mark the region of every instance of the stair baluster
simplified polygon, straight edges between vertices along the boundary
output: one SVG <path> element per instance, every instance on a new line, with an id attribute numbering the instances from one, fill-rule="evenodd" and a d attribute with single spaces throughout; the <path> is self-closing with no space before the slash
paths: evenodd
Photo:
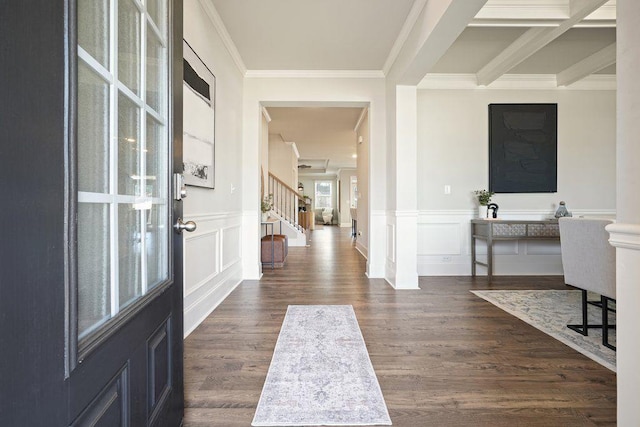
<path id="1" fill-rule="evenodd" d="M 273 194 L 273 211 L 294 227 L 303 233 L 305 233 L 305 229 L 298 223 L 298 217 L 297 213 L 298 209 L 298 201 L 303 199 L 302 195 L 271 173 L 269 173 L 268 182 L 268 194 Z"/>

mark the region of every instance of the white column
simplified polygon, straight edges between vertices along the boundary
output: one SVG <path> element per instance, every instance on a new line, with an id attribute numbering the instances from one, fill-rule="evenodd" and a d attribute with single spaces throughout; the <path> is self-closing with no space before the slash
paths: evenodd
<path id="1" fill-rule="evenodd" d="M 640 393 L 640 342 L 638 328 L 640 321 L 640 193 L 640 118 L 640 81 L 637 77 L 640 70 L 640 6 L 639 0 L 617 0 L 617 223 L 607 227 L 611 234 L 610 242 L 617 248 L 617 296 L 617 395 L 618 399 L 617 422 L 620 426 L 640 426 L 640 405 L 638 405 Z"/>
<path id="2" fill-rule="evenodd" d="M 261 276 L 260 245 L 260 197 L 261 135 L 262 112 L 260 102 L 244 99 L 243 124 L 244 128 L 242 158 L 243 171 L 242 194 L 242 264 L 244 280 L 259 280 Z"/>
<path id="3" fill-rule="evenodd" d="M 417 170 L 417 86 L 396 86 L 395 164 L 395 210 L 389 214 L 387 229 L 387 249 L 388 281 L 397 289 L 418 289 L 417 260 Z"/>

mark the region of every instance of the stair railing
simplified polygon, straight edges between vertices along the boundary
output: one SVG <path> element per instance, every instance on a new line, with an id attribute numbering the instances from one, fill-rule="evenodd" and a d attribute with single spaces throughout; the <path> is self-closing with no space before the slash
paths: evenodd
<path id="1" fill-rule="evenodd" d="M 268 194 L 273 194 L 273 210 L 281 217 L 295 228 L 304 233 L 305 231 L 298 221 L 298 201 L 304 197 L 276 176 L 269 172 L 268 181 Z"/>

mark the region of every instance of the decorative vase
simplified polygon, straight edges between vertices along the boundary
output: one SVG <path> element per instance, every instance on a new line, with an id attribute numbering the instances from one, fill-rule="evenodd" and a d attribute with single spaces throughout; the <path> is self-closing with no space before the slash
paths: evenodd
<path id="1" fill-rule="evenodd" d="M 487 205 L 480 205 L 478 208 L 478 217 L 481 219 L 486 219 L 488 215 L 488 209 Z"/>
<path id="2" fill-rule="evenodd" d="M 262 214 L 261 218 L 262 222 L 266 222 L 267 221 L 269 217 L 269 213 L 267 212 L 262 212 Z"/>

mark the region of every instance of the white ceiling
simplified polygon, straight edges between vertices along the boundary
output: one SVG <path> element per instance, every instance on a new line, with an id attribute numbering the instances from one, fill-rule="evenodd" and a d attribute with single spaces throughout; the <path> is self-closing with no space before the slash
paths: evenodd
<path id="1" fill-rule="evenodd" d="M 247 69 L 252 70 L 381 70 L 413 4 L 413 0 L 211 0 L 238 50 Z"/>
<path id="2" fill-rule="evenodd" d="M 616 38 L 616 28 L 572 28 L 510 70 L 508 74 L 556 74 L 587 57 L 615 42 Z M 476 73 L 529 29 L 525 27 L 467 27 L 436 65 L 432 68 L 431 73 Z"/>
<path id="3" fill-rule="evenodd" d="M 314 70 L 358 72 L 374 71 L 380 75 L 388 70 L 420 11 L 429 0 L 208 0 L 217 26 L 222 29 L 223 39 L 241 69 L 251 72 L 290 72 Z M 429 71 L 420 87 L 427 81 L 434 81 L 437 88 L 450 77 L 463 76 L 473 86 L 490 85 L 505 75 L 543 75 L 550 78 L 554 86 L 570 85 L 594 74 L 615 74 L 615 0 L 487 0 L 486 4 Z M 285 140 L 296 142 L 302 159 L 318 168 L 328 162 L 328 171 L 355 166 L 355 135 L 353 129 L 360 114 L 361 108 L 272 108 L 267 109 L 273 120 L 270 124 L 270 133 L 281 133 Z"/>
<path id="4" fill-rule="evenodd" d="M 315 107 L 268 107 L 267 110 L 272 120 L 269 124 L 269 133 L 282 135 L 283 139 L 288 142 L 295 142 L 300 155 L 299 164 L 311 165 L 312 168 L 298 170 L 301 174 L 323 172 L 334 173 L 343 168 L 356 168 L 356 159 L 352 157 L 356 152 L 356 134 L 354 130 L 363 108 Z"/>

